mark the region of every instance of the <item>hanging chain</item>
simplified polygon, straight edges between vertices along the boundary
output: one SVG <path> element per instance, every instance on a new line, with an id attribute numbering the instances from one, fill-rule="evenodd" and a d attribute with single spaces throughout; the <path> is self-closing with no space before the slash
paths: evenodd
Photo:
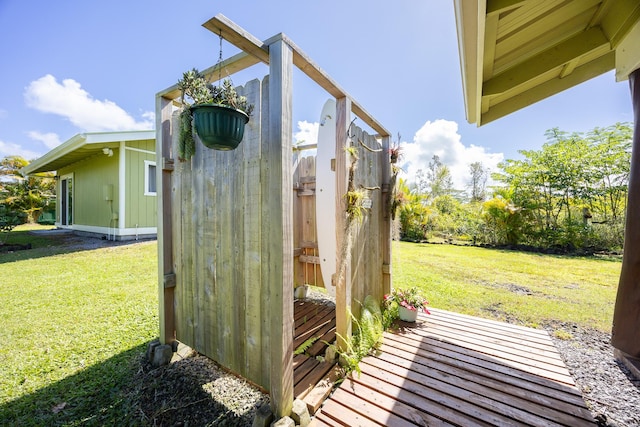
<path id="1" fill-rule="evenodd" d="M 219 47 L 218 68 L 218 74 L 219 76 L 218 81 L 218 85 L 220 85 L 222 80 L 221 74 L 222 72 L 222 64 L 223 58 L 222 47 L 223 39 L 222 35 L 222 31 L 220 28 L 219 37 Z"/>

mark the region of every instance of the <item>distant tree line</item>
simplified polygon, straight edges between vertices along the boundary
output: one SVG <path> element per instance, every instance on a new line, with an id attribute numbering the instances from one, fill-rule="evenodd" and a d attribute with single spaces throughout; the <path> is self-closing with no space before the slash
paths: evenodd
<path id="1" fill-rule="evenodd" d="M 622 246 L 631 152 L 632 128 L 629 123 L 619 123 L 605 128 L 597 128 L 585 133 L 566 133 L 554 127 L 545 133 L 546 141 L 540 150 L 520 150 L 523 159 L 502 161 L 491 175 L 497 185 L 486 188 L 490 171 L 478 162 L 469 165 L 469 178 L 466 190 L 454 190 L 449 169 L 435 155 L 424 170 L 419 170 L 412 184 L 399 179 L 395 195 L 402 238 L 413 240 L 435 239 L 462 240 L 478 244 L 509 245 L 522 245 L 571 251 L 576 249 L 619 250 Z"/>

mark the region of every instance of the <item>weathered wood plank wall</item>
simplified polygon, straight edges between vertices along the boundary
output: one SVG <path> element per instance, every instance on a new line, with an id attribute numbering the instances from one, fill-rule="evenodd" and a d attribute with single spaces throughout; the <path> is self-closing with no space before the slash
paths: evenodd
<path id="1" fill-rule="evenodd" d="M 358 189 L 363 188 L 368 190 L 368 197 L 371 201 L 371 207 L 363 211 L 362 221 L 353 225 L 353 243 L 351 255 L 351 285 L 352 313 L 358 318 L 360 310 L 360 305 L 369 294 L 379 301 L 383 299 L 383 262 L 385 215 L 385 201 L 382 194 L 382 188 L 389 178 L 383 176 L 383 164 L 385 157 L 382 145 L 374 136 L 362 131 L 359 127 L 352 125 L 349 131 L 352 146 L 356 148 L 358 156 L 353 179 L 353 188 Z"/>
<path id="2" fill-rule="evenodd" d="M 278 253 L 266 257 L 265 229 L 271 226 L 271 216 L 280 214 L 282 207 L 269 203 L 268 190 L 264 188 L 269 167 L 269 160 L 261 150 L 267 118 L 264 107 L 268 102 L 268 78 L 262 81 L 254 80 L 239 89 L 256 107 L 252 117 L 246 128 L 242 144 L 235 150 L 226 152 L 207 149 L 198 143 L 195 154 L 190 162 L 177 163 L 174 170 L 172 192 L 173 254 L 176 276 L 175 303 L 177 339 L 268 390 L 270 386 L 269 340 L 271 331 L 270 324 L 272 315 L 279 317 L 281 313 L 272 313 L 268 288 L 265 284 L 267 261 L 277 262 Z M 177 142 L 174 134 L 174 153 Z"/>

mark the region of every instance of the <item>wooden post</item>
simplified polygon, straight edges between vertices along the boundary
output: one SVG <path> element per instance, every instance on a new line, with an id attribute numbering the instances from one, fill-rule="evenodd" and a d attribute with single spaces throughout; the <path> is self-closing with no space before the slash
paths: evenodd
<path id="1" fill-rule="evenodd" d="M 392 225 L 391 212 L 391 206 L 393 191 L 391 180 L 391 168 L 389 148 L 390 148 L 390 137 L 385 135 L 382 139 L 383 154 L 380 156 L 382 163 L 382 175 L 383 179 L 382 186 L 382 209 L 383 209 L 381 226 L 382 228 L 380 235 L 382 240 L 381 244 L 383 261 L 382 270 L 382 283 L 383 287 L 382 292 L 385 296 L 390 293 L 392 284 L 392 268 L 391 229 Z"/>
<path id="2" fill-rule="evenodd" d="M 158 183 L 160 183 L 158 202 L 157 228 L 158 232 L 158 267 L 159 317 L 159 337 L 162 344 L 172 344 L 175 340 L 174 290 L 176 281 L 173 265 L 172 247 L 173 249 L 172 234 L 171 195 L 171 177 L 173 169 L 173 160 L 171 156 L 172 132 L 171 126 L 172 110 L 172 101 L 159 95 L 156 98 L 156 110 L 157 114 L 156 125 L 156 158 Z"/>
<path id="3" fill-rule="evenodd" d="M 612 343 L 615 348 L 629 356 L 640 359 L 640 218 L 640 68 L 629 74 L 629 79 L 634 115 L 634 127 L 631 166 L 628 190 L 628 198 L 625 229 L 623 262 L 617 295 L 613 320 Z"/>
<path id="4" fill-rule="evenodd" d="M 271 358 L 270 381 L 271 407 L 276 417 L 289 416 L 293 405 L 293 349 L 294 327 L 293 304 L 293 201 L 291 160 L 292 146 L 292 87 L 293 49 L 281 39 L 269 46 L 270 71 L 269 94 L 269 134 L 267 151 L 269 166 L 268 181 L 268 190 L 263 201 L 269 204 L 269 210 L 273 215 L 273 224 L 269 224 L 265 231 L 269 234 L 270 256 L 270 268 L 267 286 L 269 287 L 271 320 Z"/>
<path id="5" fill-rule="evenodd" d="M 352 336 L 352 327 L 350 315 L 352 311 L 351 284 L 351 269 L 350 254 L 343 253 L 348 238 L 347 231 L 346 201 L 345 196 L 348 190 L 348 173 L 350 161 L 349 156 L 345 149 L 348 138 L 348 128 L 350 121 L 351 101 L 348 97 L 338 98 L 336 104 L 336 136 L 335 149 L 336 197 L 336 259 L 337 271 L 335 276 L 336 284 L 336 334 L 338 338 L 337 342 L 339 349 L 346 350 L 345 340 Z M 341 266 L 345 264 L 341 271 Z"/>

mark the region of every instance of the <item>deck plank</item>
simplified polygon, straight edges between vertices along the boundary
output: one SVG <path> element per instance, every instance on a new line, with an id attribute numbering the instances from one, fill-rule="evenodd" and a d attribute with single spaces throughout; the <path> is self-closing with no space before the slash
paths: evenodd
<path id="1" fill-rule="evenodd" d="M 382 409 L 400 416 L 416 425 L 441 426 L 449 426 L 454 425 L 447 421 L 436 417 L 422 410 L 418 409 L 382 393 L 378 390 L 367 387 L 355 381 L 351 381 L 348 386 L 339 389 L 350 393 L 359 398 Z"/>
<path id="2" fill-rule="evenodd" d="M 516 426 L 573 426 L 594 425 L 594 421 L 559 354 L 547 332 L 530 328 L 434 309 L 431 316 L 421 315 L 415 326 L 401 322 L 399 331 L 385 332 L 379 355 L 366 357 L 360 364 L 362 374 L 346 379 L 315 415 L 319 425 L 340 426 L 345 425 L 438 425 L 477 426 L 487 425 Z"/>
<path id="3" fill-rule="evenodd" d="M 333 306 L 325 305 L 303 300 L 294 300 L 294 348 L 298 348 L 300 344 L 311 338 L 317 338 L 316 342 L 303 354 L 296 354 L 293 359 L 294 375 L 294 397 L 303 398 L 317 386 L 327 375 L 334 365 L 333 363 L 322 362 L 316 359 L 328 346 L 324 342 L 333 342 L 335 338 L 335 310 Z M 313 402 L 316 410 L 320 403 Z"/>
<path id="4" fill-rule="evenodd" d="M 420 351 L 400 342 L 393 342 L 389 340 L 385 340 L 381 347 L 382 353 L 378 358 L 387 359 L 387 351 L 391 354 L 401 352 L 407 353 L 404 358 L 414 360 L 419 369 L 437 369 L 454 375 L 470 377 L 471 380 L 492 388 L 513 390 L 514 395 L 534 400 L 542 404 L 554 405 L 578 416 L 585 412 L 576 410 L 577 406 L 582 403 L 582 397 L 573 393 L 568 393 L 553 386 L 553 382 L 547 381 L 540 384 L 531 381 L 532 376 L 517 376 L 518 371 L 511 369 L 497 369 L 489 363 L 478 365 L 466 362 L 460 362 L 452 358 Z"/>
<path id="5" fill-rule="evenodd" d="M 556 390 L 561 394 L 573 395 L 577 401 L 582 401 L 581 395 L 574 385 L 572 377 L 571 382 L 549 381 L 544 376 L 546 372 L 535 368 L 529 365 L 524 365 L 524 369 L 520 369 L 512 363 L 492 356 L 483 354 L 431 337 L 421 340 L 406 334 L 402 335 L 385 333 L 384 338 L 387 343 L 394 346 L 404 345 L 422 355 L 449 360 L 446 362 L 469 369 L 473 367 L 486 368 L 501 374 L 505 374 L 517 379 L 521 379 L 531 387 L 538 385 Z"/>
<path id="6" fill-rule="evenodd" d="M 321 379 L 326 376 L 335 364 L 328 362 L 320 362 L 316 361 L 316 363 L 310 371 L 304 376 L 298 379 L 294 387 L 294 395 L 298 398 L 303 398 L 319 383 Z"/>

